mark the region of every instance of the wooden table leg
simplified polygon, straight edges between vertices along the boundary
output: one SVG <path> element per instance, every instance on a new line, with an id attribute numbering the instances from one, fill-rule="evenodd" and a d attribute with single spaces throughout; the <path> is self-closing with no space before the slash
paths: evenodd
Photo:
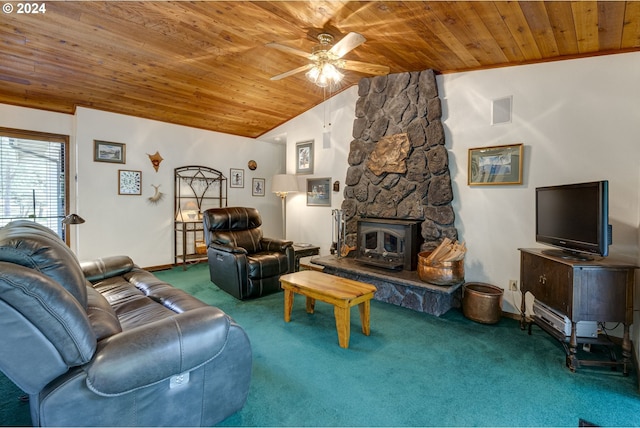
<path id="1" fill-rule="evenodd" d="M 569 351 L 566 358 L 566 365 L 570 370 L 571 372 L 575 372 L 579 365 L 579 362 L 577 356 L 577 349 L 578 345 L 577 340 L 577 329 L 576 322 L 572 322 L 571 334 L 568 346 Z"/>
<path id="2" fill-rule="evenodd" d="M 314 313 L 315 305 L 315 299 L 310 297 L 306 297 L 306 312 L 310 314 L 312 314 Z"/>
<path id="3" fill-rule="evenodd" d="M 369 336 L 370 334 L 370 300 L 366 300 L 358 305 L 359 309 L 362 329 L 363 334 Z"/>
<path id="4" fill-rule="evenodd" d="M 294 295 L 293 291 L 288 289 L 284 289 L 284 321 L 286 322 L 290 322 L 292 309 L 293 305 Z"/>
<path id="5" fill-rule="evenodd" d="M 334 312 L 336 323 L 336 327 L 338 335 L 339 343 L 340 347 L 344 348 L 348 348 L 350 335 L 350 307 L 342 308 L 343 307 L 334 306 Z"/>
<path id="6" fill-rule="evenodd" d="M 629 324 L 625 323 L 624 325 L 624 329 L 622 345 L 623 367 L 623 373 L 624 377 L 629 375 L 629 369 L 631 366 L 632 347 L 630 339 L 629 328 Z"/>

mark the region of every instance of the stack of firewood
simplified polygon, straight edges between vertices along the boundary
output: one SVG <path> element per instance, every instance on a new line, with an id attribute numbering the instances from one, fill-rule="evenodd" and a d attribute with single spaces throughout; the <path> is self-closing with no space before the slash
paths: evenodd
<path id="1" fill-rule="evenodd" d="M 466 248 L 465 243 L 460 243 L 446 237 L 442 242 L 425 260 L 428 262 L 447 262 L 463 260 L 466 252 Z"/>

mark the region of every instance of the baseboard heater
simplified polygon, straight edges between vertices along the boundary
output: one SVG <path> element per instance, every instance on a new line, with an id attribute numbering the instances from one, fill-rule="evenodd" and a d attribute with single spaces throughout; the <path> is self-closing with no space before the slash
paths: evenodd
<path id="1" fill-rule="evenodd" d="M 533 311 L 537 318 L 553 329 L 566 337 L 571 337 L 572 322 L 567 316 L 536 299 L 533 304 Z M 581 321 L 576 324 L 576 333 L 577 337 L 588 338 L 598 338 L 598 323 L 595 321 Z"/>

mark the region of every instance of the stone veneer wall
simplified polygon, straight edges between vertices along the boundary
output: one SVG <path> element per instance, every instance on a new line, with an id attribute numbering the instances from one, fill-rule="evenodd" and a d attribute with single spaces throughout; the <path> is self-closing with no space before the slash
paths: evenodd
<path id="1" fill-rule="evenodd" d="M 442 110 L 433 69 L 420 72 L 403 73 L 362 79 L 359 83 L 359 98 L 356 104 L 353 137 L 350 148 L 342 209 L 346 220 L 346 234 L 345 243 L 351 247 L 356 247 L 358 217 L 373 217 L 415 219 L 422 220 L 421 233 L 424 240 L 420 251 L 432 250 L 446 237 L 457 239 L 458 234 L 454 226 L 455 214 L 451 205 L 453 197 L 444 130 L 441 120 Z M 397 162 L 401 150 L 405 168 L 403 172 L 391 172 L 399 169 L 381 167 L 380 157 L 389 159 L 389 163 Z M 406 150 L 388 143 L 400 134 L 406 134 L 409 144 Z M 372 169 L 370 159 L 375 150 L 378 167 Z M 386 143 L 378 145 L 381 140 Z"/>

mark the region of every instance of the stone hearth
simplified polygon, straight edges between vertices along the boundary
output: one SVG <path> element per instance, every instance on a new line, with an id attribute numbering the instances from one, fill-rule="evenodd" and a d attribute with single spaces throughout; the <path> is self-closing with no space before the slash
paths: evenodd
<path id="1" fill-rule="evenodd" d="M 374 297 L 376 300 L 388 303 L 437 316 L 444 314 L 450 309 L 460 307 L 461 297 L 461 287 L 462 283 L 450 286 L 441 286 L 423 282 L 418 276 L 417 271 L 391 271 L 362 264 L 349 257 L 324 256 L 311 259 L 313 263 L 324 267 L 324 272 L 330 274 L 371 284 L 378 287 Z"/>

